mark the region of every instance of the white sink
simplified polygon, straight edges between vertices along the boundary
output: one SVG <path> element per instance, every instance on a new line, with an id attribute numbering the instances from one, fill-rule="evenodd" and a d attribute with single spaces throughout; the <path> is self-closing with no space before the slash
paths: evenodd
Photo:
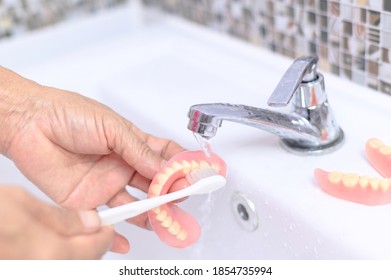
<path id="1" fill-rule="evenodd" d="M 372 207 L 360 205 L 335 198 L 321 191 L 314 180 L 313 171 L 315 167 L 372 176 L 380 176 L 371 168 L 364 155 L 364 146 L 367 139 L 376 137 L 391 144 L 391 127 L 387 121 L 391 107 L 391 98 L 324 73 L 330 103 L 336 117 L 346 136 L 345 144 L 336 153 L 320 156 L 299 156 L 288 153 L 280 147 L 278 138 L 263 131 L 225 121 L 212 142 L 212 149 L 226 161 L 228 168 L 228 183 L 225 188 L 209 196 L 191 197 L 181 205 L 196 217 L 201 224 L 202 234 L 198 242 L 187 249 L 175 249 L 161 243 L 155 234 L 126 224 L 119 224 L 117 229 L 130 239 L 132 248 L 128 255 L 107 254 L 105 258 L 161 259 L 391 259 L 391 226 L 388 222 L 391 211 L 391 205 Z M 110 35 L 120 25 L 128 24 L 130 28 L 117 31 L 110 41 L 95 39 L 93 44 L 82 40 L 81 46 L 52 57 L 38 64 L 8 66 L 40 82 L 84 93 L 101 101 L 131 120 L 142 129 L 155 135 L 173 139 L 189 149 L 200 149 L 194 138 L 187 128 L 187 112 L 190 106 L 197 103 L 226 102 L 266 107 L 266 101 L 292 60 L 280 56 L 181 20 L 154 13 L 122 9 L 83 22 L 85 28 L 78 32 L 78 37 L 105 26 L 102 37 Z M 64 31 L 72 39 L 72 28 L 76 30 L 78 25 L 74 22 L 45 31 L 34 41 L 37 46 L 50 39 L 55 48 Z M 0 177 L 0 181 L 20 183 L 33 190 L 33 186 L 18 173 L 10 162 L 1 158 L 1 168 L 6 170 Z M 247 222 L 239 219 L 238 204 L 242 204 L 250 216 Z M 26 39 L 21 39 L 0 45 L 0 50 L 10 46 Z M 129 21 L 130 12 L 135 17 Z"/>

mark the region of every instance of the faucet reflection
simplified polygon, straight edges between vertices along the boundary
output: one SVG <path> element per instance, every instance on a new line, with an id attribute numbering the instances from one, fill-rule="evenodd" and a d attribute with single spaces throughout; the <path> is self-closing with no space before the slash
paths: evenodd
<path id="1" fill-rule="evenodd" d="M 219 103 L 199 104 L 191 106 L 188 114 L 189 120 L 188 129 L 207 139 L 214 137 L 223 120 L 240 123 L 270 132 L 279 136 L 283 147 L 292 152 L 299 154 L 321 154 L 334 151 L 343 144 L 344 133 L 335 120 L 328 102 L 324 82 L 324 76 L 316 72 L 317 57 L 305 56 L 296 59 L 286 72 L 268 100 L 268 105 L 273 107 L 289 105 L 289 113 L 282 113 L 266 109 L 252 107 L 244 105 L 240 105 Z"/>

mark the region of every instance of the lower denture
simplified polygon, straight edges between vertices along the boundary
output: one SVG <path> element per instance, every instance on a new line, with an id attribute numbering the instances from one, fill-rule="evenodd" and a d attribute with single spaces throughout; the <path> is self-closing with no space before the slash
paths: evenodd
<path id="1" fill-rule="evenodd" d="M 384 144 L 380 139 L 372 138 L 366 142 L 366 154 L 368 159 L 371 164 L 384 178 L 370 178 L 366 176 L 362 176 L 352 173 L 346 174 L 339 172 L 327 172 L 317 168 L 314 173 L 316 179 L 322 190 L 329 194 L 342 199 L 368 205 L 381 205 L 391 203 L 391 174 L 391 147 Z"/>
<path id="2" fill-rule="evenodd" d="M 382 205 L 391 203 L 391 179 L 385 178 L 369 178 L 366 176 L 362 176 L 352 173 L 345 174 L 340 172 L 327 172 L 321 169 L 315 169 L 315 177 L 322 190 L 331 195 L 341 199 L 367 205 Z"/>

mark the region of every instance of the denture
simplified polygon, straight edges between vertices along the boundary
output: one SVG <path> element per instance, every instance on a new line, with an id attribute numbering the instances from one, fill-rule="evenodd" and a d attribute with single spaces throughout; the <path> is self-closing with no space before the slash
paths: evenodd
<path id="1" fill-rule="evenodd" d="M 331 195 L 342 199 L 371 206 L 391 203 L 391 179 L 385 178 L 370 178 L 366 176 L 360 176 L 354 173 L 328 172 L 321 169 L 316 169 L 314 172 L 315 177 L 322 190 Z"/>
<path id="2" fill-rule="evenodd" d="M 155 176 L 152 181 L 148 193 L 148 198 L 163 195 L 173 190 L 175 185 L 181 185 L 181 187 L 186 187 L 190 185 L 185 178 L 190 171 L 206 168 L 213 168 L 219 175 L 226 176 L 226 166 L 223 160 L 214 153 L 209 158 L 201 151 L 187 151 L 178 154 L 171 158 Z M 198 223 L 193 217 L 177 206 L 173 201 L 148 211 L 148 215 L 151 226 L 161 240 L 168 245 L 179 248 L 183 248 L 194 244 L 198 239 L 201 233 L 200 227 Z"/>
<path id="3" fill-rule="evenodd" d="M 366 151 L 367 157 L 372 166 L 383 176 L 389 178 L 391 177 L 391 146 L 386 146 L 381 140 L 373 138 L 367 141 L 366 146 Z"/>
<path id="4" fill-rule="evenodd" d="M 360 176 L 354 173 L 328 172 L 318 168 L 314 172 L 315 177 L 322 190 L 329 194 L 342 199 L 371 206 L 391 203 L 391 147 L 384 144 L 380 139 L 373 138 L 368 140 L 365 147 L 367 157 L 372 166 L 386 178 L 370 178 L 366 176 Z"/>

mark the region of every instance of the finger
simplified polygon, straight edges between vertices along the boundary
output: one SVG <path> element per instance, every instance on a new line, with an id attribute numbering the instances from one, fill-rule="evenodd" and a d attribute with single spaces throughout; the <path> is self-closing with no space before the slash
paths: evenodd
<path id="1" fill-rule="evenodd" d="M 98 259 L 102 257 L 112 246 L 114 238 L 114 229 L 110 226 L 102 227 L 98 232 L 87 234 L 73 236 L 66 240 L 67 256 L 68 259 Z"/>
<path id="2" fill-rule="evenodd" d="M 148 179 L 136 172 L 134 172 L 128 183 L 129 186 L 135 187 L 147 193 L 151 182 L 151 179 Z"/>
<path id="3" fill-rule="evenodd" d="M 110 207 L 114 207 L 133 202 L 138 201 L 138 199 L 131 195 L 125 190 L 121 191 L 114 197 L 109 201 L 107 205 Z M 139 215 L 129 219 L 127 219 L 128 222 L 133 224 L 142 228 L 147 228 L 146 226 L 146 222 L 148 218 L 146 213 L 143 213 Z"/>
<path id="4" fill-rule="evenodd" d="M 160 138 L 154 136 L 146 133 L 142 131 L 137 127 L 133 125 L 132 129 L 137 136 L 145 142 L 146 142 L 149 147 L 163 158 L 166 160 L 168 160 L 174 155 L 180 152 L 185 151 L 185 149 L 177 143 L 173 141 L 168 139 Z"/>
<path id="5" fill-rule="evenodd" d="M 114 238 L 110 251 L 117 253 L 124 254 L 128 253 L 130 249 L 130 245 L 127 239 L 123 236 L 117 233 L 116 233 L 114 237 Z"/>
<path id="6" fill-rule="evenodd" d="M 122 157 L 128 164 L 134 168 L 143 176 L 151 179 L 154 175 L 161 167 L 163 160 L 163 158 L 152 150 L 147 144 L 147 143 L 140 138 L 134 133 L 132 129 L 133 125 L 130 123 L 126 123 L 118 128 L 114 135 L 111 136 L 114 141 L 114 151 Z"/>
<path id="7" fill-rule="evenodd" d="M 178 191 L 183 189 L 189 186 L 189 182 L 185 178 L 181 178 L 181 179 L 176 180 L 172 185 L 169 190 L 169 193 Z M 183 201 L 187 199 L 187 197 L 186 197 L 173 201 L 174 203 L 178 203 Z"/>
<path id="8" fill-rule="evenodd" d="M 164 140 L 166 141 L 162 141 L 160 148 L 159 146 L 160 155 L 166 160 L 168 160 L 176 154 L 182 152 L 186 150 L 181 146 L 175 142 L 171 140 Z"/>
<path id="9" fill-rule="evenodd" d="M 61 235 L 69 236 L 96 231 L 100 226 L 100 219 L 96 211 L 92 210 L 88 211 L 77 211 L 60 208 L 39 200 L 28 194 L 26 198 L 26 202 L 29 208 L 28 211 L 36 220 L 51 228 Z"/>

